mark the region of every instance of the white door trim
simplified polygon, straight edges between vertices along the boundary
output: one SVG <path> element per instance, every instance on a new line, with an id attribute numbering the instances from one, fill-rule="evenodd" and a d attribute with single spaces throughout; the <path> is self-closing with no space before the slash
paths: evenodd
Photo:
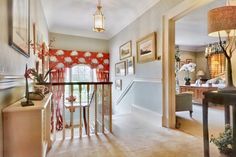
<path id="1" fill-rule="evenodd" d="M 162 126 L 170 128 L 175 128 L 176 119 L 175 116 L 175 82 L 174 65 L 175 43 L 175 21 L 181 18 L 187 14 L 195 9 L 214 1 L 215 0 L 184 0 L 184 1 L 166 13 L 163 17 L 163 25 L 162 34 L 163 40 L 162 38 L 163 43 L 162 60 L 162 66 L 163 90 L 163 102 L 162 106 L 163 111 L 162 116 Z"/>

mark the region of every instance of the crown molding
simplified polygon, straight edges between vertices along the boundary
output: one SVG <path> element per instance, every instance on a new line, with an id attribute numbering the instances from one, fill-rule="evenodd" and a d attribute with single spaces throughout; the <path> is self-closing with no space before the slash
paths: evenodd
<path id="1" fill-rule="evenodd" d="M 206 45 L 177 45 L 179 46 L 179 50 L 182 51 L 197 52 L 205 52 Z"/>

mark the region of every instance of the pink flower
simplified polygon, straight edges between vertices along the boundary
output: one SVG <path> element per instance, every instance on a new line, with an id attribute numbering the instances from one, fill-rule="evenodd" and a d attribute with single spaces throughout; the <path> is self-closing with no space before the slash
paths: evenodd
<path id="1" fill-rule="evenodd" d="M 68 100 L 70 102 L 74 102 L 76 99 L 76 97 L 72 95 L 66 98 L 66 100 Z"/>

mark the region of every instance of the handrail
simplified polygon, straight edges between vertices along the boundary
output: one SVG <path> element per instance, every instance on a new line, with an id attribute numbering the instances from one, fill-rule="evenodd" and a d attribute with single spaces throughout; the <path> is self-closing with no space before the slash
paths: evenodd
<path id="1" fill-rule="evenodd" d="M 117 106 L 121 101 L 122 101 L 125 96 L 129 91 L 135 82 L 134 79 L 126 88 L 122 94 L 121 94 L 116 103 Z"/>
<path id="2" fill-rule="evenodd" d="M 116 103 L 117 106 L 123 99 L 129 91 L 135 82 L 141 82 L 156 83 L 161 83 L 162 82 L 161 79 L 149 79 L 137 78 L 139 79 L 132 80 L 132 81 L 126 88 L 122 94 L 121 94 Z"/>

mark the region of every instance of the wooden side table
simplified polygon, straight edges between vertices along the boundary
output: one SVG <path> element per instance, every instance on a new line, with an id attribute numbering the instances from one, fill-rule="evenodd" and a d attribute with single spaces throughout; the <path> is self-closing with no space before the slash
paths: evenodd
<path id="1" fill-rule="evenodd" d="M 51 99 L 52 93 L 48 93 L 43 100 L 39 101 L 34 101 L 34 106 L 21 107 L 21 100 L 3 109 L 3 122 L 4 134 L 3 139 L 4 137 L 4 156 L 9 157 L 46 157 L 46 152 L 50 149 L 52 145 L 51 134 Z"/>
<path id="2" fill-rule="evenodd" d="M 208 122 L 208 104 L 209 102 L 217 104 L 221 104 L 224 105 L 225 109 L 225 124 L 229 124 L 230 122 L 229 105 L 232 105 L 233 111 L 233 156 L 235 156 L 236 157 L 236 92 L 232 93 L 224 93 L 216 91 L 208 91 L 203 93 L 204 97 L 203 102 L 203 132 L 204 150 L 204 157 L 209 157 L 209 141 Z"/>

